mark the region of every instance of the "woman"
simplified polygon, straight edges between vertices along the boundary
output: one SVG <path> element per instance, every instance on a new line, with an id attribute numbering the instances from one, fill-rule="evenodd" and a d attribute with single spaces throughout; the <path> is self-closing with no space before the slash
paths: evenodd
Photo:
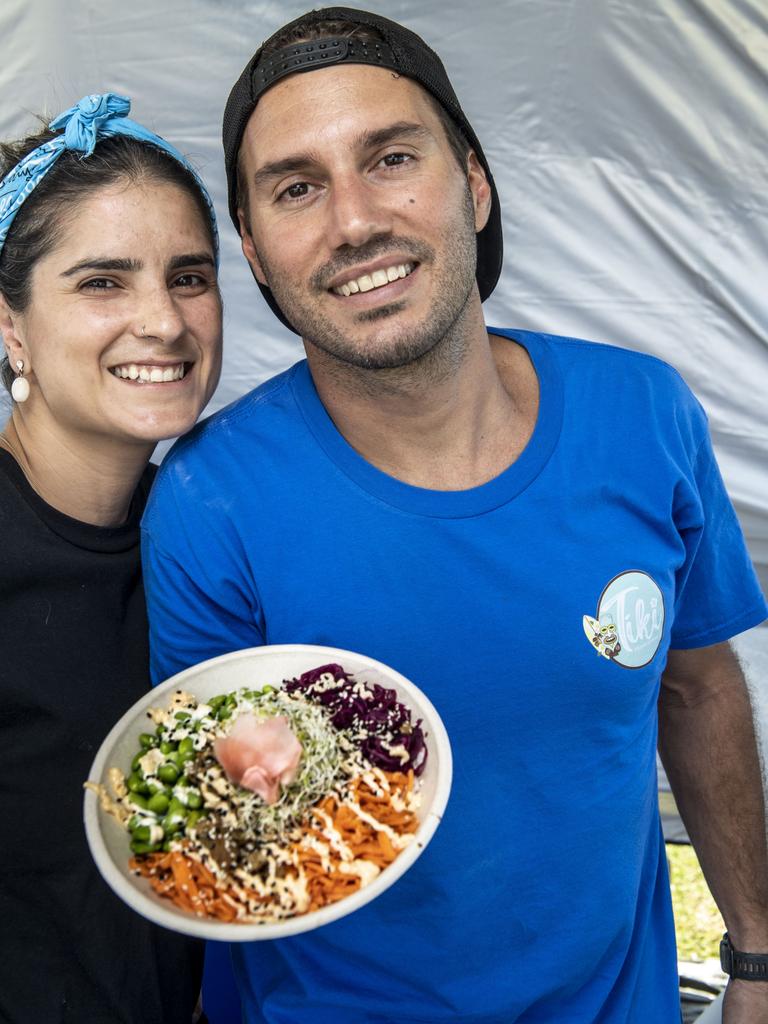
<path id="1" fill-rule="evenodd" d="M 220 371 L 221 307 L 217 283 L 217 239 L 213 208 L 202 184 L 180 153 L 126 117 L 131 104 L 112 94 L 87 97 L 36 135 L 2 148 L 0 195 L 0 325 L 6 356 L 2 373 L 15 401 L 0 438 L 0 620 L 2 631 L 0 681 L 0 1019 L 11 1023 L 164 1024 L 192 1021 L 200 986 L 202 951 L 196 944 L 150 924 L 124 907 L 99 878 L 86 846 L 81 819 L 82 787 L 96 750 L 112 724 L 148 688 L 148 650 L 139 558 L 139 521 L 153 473 L 147 463 L 157 441 L 189 430 L 213 392 Z"/>

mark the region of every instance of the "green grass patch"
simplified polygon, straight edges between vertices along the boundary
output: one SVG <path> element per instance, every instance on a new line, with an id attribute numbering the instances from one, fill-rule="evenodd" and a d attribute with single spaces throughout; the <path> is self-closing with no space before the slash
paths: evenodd
<path id="1" fill-rule="evenodd" d="M 688 961 L 702 961 L 706 959 L 719 957 L 719 944 L 725 929 L 722 918 L 711 895 L 692 846 L 669 843 L 666 847 L 669 865 L 673 908 L 677 938 L 678 959 Z"/>

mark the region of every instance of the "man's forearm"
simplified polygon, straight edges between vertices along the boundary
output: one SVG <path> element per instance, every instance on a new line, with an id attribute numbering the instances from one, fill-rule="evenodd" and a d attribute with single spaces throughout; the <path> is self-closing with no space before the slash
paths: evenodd
<path id="1" fill-rule="evenodd" d="M 697 651 L 671 651 L 659 701 L 659 751 L 682 817 L 695 848 L 710 889 L 722 913 L 735 947 L 745 951 L 768 952 L 768 855 L 766 851 L 765 800 L 749 695 L 738 662 L 726 643 Z"/>

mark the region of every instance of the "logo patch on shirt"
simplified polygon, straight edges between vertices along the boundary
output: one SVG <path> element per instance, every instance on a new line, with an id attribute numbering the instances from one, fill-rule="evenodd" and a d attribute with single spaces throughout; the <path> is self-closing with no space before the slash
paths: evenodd
<path id="1" fill-rule="evenodd" d="M 595 617 L 583 615 L 583 628 L 590 643 L 600 655 L 626 668 L 640 668 L 648 664 L 656 654 L 662 638 L 665 617 L 664 600 L 660 588 L 647 573 L 637 570 L 630 570 L 617 575 L 605 587 L 599 599 Z"/>

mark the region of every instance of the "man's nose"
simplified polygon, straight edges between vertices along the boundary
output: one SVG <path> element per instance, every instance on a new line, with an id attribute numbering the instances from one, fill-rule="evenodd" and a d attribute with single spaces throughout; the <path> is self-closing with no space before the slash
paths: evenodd
<path id="1" fill-rule="evenodd" d="M 375 186 L 368 183 L 356 176 L 350 175 L 335 184 L 331 194 L 328 208 L 327 241 L 331 248 L 336 249 L 346 246 L 359 247 L 363 245 L 372 237 L 389 234 L 392 228 L 391 214 Z"/>

